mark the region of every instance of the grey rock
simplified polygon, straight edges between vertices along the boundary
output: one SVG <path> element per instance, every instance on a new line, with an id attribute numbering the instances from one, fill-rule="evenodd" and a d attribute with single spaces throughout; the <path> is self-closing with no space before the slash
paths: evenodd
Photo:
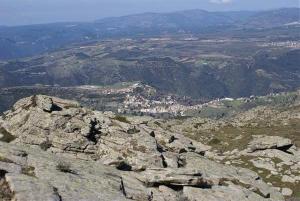
<path id="1" fill-rule="evenodd" d="M 266 160 L 262 158 L 257 158 L 255 159 L 251 159 L 250 162 L 252 162 L 252 163 L 255 167 L 265 169 L 271 171 L 277 171 L 275 167 L 274 161 L 273 163 L 271 160 Z"/>
<path id="2" fill-rule="evenodd" d="M 296 181 L 295 176 L 294 178 L 286 175 L 285 174 L 282 178 L 282 182 L 287 183 L 285 182 L 291 183 L 295 183 Z"/>
<path id="3" fill-rule="evenodd" d="M 229 187 L 221 186 L 214 187 L 211 189 L 204 189 L 189 187 L 184 187 L 183 189 L 183 193 L 187 200 L 192 201 L 221 201 L 219 200 L 226 201 L 253 201 L 251 200 L 263 201 L 270 200 L 270 199 L 264 198 L 261 197 L 245 188 L 243 188 L 239 186 L 233 185 L 227 186 Z M 271 199 L 273 200 L 275 201 L 277 199 Z"/>
<path id="4" fill-rule="evenodd" d="M 55 107 L 56 106 L 53 102 L 52 98 L 44 96 L 33 96 L 32 99 L 32 103 L 35 104 L 36 104 L 36 106 L 43 110 L 47 112 L 52 112 L 52 111 Z"/>
<path id="5" fill-rule="evenodd" d="M 162 185 L 161 186 L 160 185 L 158 189 L 163 195 L 163 200 L 166 201 L 172 201 L 177 200 L 179 199 L 179 195 L 178 195 L 179 193 L 172 189 L 166 186 Z"/>
<path id="6" fill-rule="evenodd" d="M 157 169 L 148 169 L 141 174 L 137 175 L 137 178 L 148 186 L 150 187 L 160 185 L 182 186 L 195 186 L 199 187 L 204 188 L 210 187 L 214 185 L 218 185 L 219 181 L 218 179 L 211 178 L 207 178 L 204 176 L 202 174 L 199 170 L 195 169 L 175 169 L 163 168 L 165 169 L 159 168 L 155 168 Z"/>
<path id="7" fill-rule="evenodd" d="M 29 176 L 22 173 L 7 173 L 6 178 L 11 188 L 15 193 L 18 200 L 32 201 L 49 200 L 60 200 L 60 198 L 67 201 L 76 200 L 80 201 L 93 200 L 102 200 L 106 201 L 117 200 L 127 200 L 127 196 L 135 197 L 136 199 L 147 196 L 146 190 L 141 183 L 133 177 L 125 174 L 121 175 L 122 172 L 115 170 L 110 167 L 99 164 L 92 161 L 87 161 L 64 158 L 50 153 L 45 152 L 35 148 L 29 148 L 24 146 L 5 144 L 1 142 L 0 150 L 0 154 L 6 154 L 8 159 L 15 163 L 16 161 L 9 157 L 9 153 L 16 148 L 26 151 L 28 153 L 27 160 L 27 165 L 34 167 L 34 172 L 35 176 Z M 126 195 L 126 197 L 120 189 L 121 183 L 123 177 Z"/>
<path id="8" fill-rule="evenodd" d="M 38 95 L 26 98 L 19 101 L 14 105 L 13 109 L 7 112 L 1 126 L 9 132 L 14 134 L 17 138 L 13 143 L 35 145 L 51 152 L 71 155 L 78 158 L 99 160 L 104 163 L 114 165 L 119 164 L 124 161 L 131 166 L 132 170 L 142 170 L 146 167 L 156 167 L 160 168 L 164 166 L 163 158 L 161 152 L 170 150 L 178 154 L 181 151 L 195 152 L 204 154 L 210 147 L 190 139 L 178 133 L 176 134 L 168 132 L 164 130 L 156 130 L 156 135 L 154 138 L 149 134 L 154 130 L 144 124 L 123 122 L 119 120 L 111 113 L 105 113 L 89 110 L 81 107 L 78 103 L 57 98 Z M 171 167 L 176 167 L 176 156 L 169 154 L 164 157 Z M 173 141 L 169 143 L 169 139 L 173 136 Z"/>
<path id="9" fill-rule="evenodd" d="M 179 158 L 178 154 L 171 152 L 166 152 L 162 154 L 163 159 L 166 166 L 172 168 L 178 168 L 179 164 L 179 160 L 178 156 Z"/>
<path id="10" fill-rule="evenodd" d="M 6 176 L 6 180 L 7 180 L 11 189 L 14 193 L 15 199 L 19 201 L 38 201 L 42 200 L 49 201 L 60 201 L 60 197 L 57 193 L 55 188 L 44 181 L 42 181 L 33 177 L 28 176 L 20 174 L 7 174 Z"/>
<path id="11" fill-rule="evenodd" d="M 275 149 L 281 149 L 286 150 L 293 146 L 293 144 L 290 139 L 285 138 L 278 136 L 269 136 L 257 135 L 252 137 L 255 138 L 248 144 L 248 148 L 250 152 L 254 152 L 258 150 Z"/>
<path id="12" fill-rule="evenodd" d="M 23 168 L 19 165 L 12 163 L 9 161 L 4 162 L 0 161 L 0 170 L 3 170 L 9 173 L 21 173 L 22 169 Z"/>
<path id="13" fill-rule="evenodd" d="M 261 180 L 257 173 L 247 169 L 227 165 L 223 165 L 213 161 L 211 161 L 203 157 L 199 157 L 193 153 L 186 153 L 181 155 L 183 156 L 186 163 L 185 169 L 186 168 L 192 169 L 196 169 L 202 173 L 205 178 L 218 180 L 220 184 L 221 183 L 226 183 L 230 182 L 238 184 L 244 186 L 249 186 L 253 191 L 257 191 L 265 197 L 269 197 L 275 199 L 283 199 L 282 195 L 277 191 L 272 188 Z"/>
<path id="14" fill-rule="evenodd" d="M 287 188 L 282 188 L 282 194 L 285 196 L 290 196 L 294 193 L 293 192 L 291 189 Z"/>

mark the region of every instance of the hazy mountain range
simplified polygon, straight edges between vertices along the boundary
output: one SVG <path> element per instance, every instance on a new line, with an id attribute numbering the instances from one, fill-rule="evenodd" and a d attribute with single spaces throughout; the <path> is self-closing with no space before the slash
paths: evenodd
<path id="1" fill-rule="evenodd" d="M 11 59 L 30 56 L 53 50 L 72 43 L 77 43 L 95 40 L 100 40 L 109 38 L 132 37 L 146 37 L 155 35 L 184 33 L 199 34 L 209 34 L 222 33 L 230 31 L 259 29 L 260 28 L 271 28 L 299 22 L 299 8 L 277 9 L 279 10 L 263 11 L 217 12 L 210 12 L 202 10 L 192 10 L 169 13 L 147 13 L 120 17 L 108 18 L 88 23 L 61 23 L 34 25 L 11 27 L 0 27 L 0 46 L 2 47 L 0 51 L 0 59 Z"/>

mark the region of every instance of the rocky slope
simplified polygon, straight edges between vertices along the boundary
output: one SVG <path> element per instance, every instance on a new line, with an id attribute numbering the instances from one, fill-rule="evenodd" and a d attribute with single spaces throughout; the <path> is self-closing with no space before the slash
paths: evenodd
<path id="1" fill-rule="evenodd" d="M 246 167 L 253 170 L 259 174 L 266 182 L 271 183 L 286 194 L 300 198 L 300 165 L 299 161 L 300 133 L 300 100 L 298 91 L 292 96 L 285 94 L 266 97 L 263 99 L 269 104 L 256 106 L 245 111 L 240 111 L 231 116 L 216 119 L 195 117 L 184 119 L 177 119 L 165 121 L 157 121 L 161 126 L 171 132 L 180 132 L 187 136 L 211 146 L 212 153 L 207 153 L 207 156 L 224 164 L 230 164 L 241 167 Z M 219 114 L 218 111 L 224 112 L 222 104 L 215 104 L 214 113 Z M 261 103 L 264 101 L 256 100 Z M 236 100 L 232 101 L 237 104 Z M 235 110 L 233 106 L 231 110 Z"/>
<path id="2" fill-rule="evenodd" d="M 162 128 L 157 120 L 149 117 L 122 117 L 109 112 L 92 111 L 82 107 L 76 102 L 40 95 L 26 98 L 19 101 L 8 111 L 3 116 L 0 123 L 2 136 L 0 145 L 0 196 L 4 200 L 32 201 L 49 200 L 57 201 L 62 200 L 137 200 L 154 201 L 167 200 L 172 201 L 187 200 L 191 201 L 220 200 L 236 201 L 245 200 L 284 200 L 283 195 L 270 184 L 265 183 L 257 173 L 248 169 L 222 164 L 207 158 L 213 153 L 211 147 L 186 137 L 180 132 L 169 131 Z M 274 148 L 284 146 L 284 144 L 265 144 L 262 148 Z M 293 150 L 298 150 L 294 146 Z"/>

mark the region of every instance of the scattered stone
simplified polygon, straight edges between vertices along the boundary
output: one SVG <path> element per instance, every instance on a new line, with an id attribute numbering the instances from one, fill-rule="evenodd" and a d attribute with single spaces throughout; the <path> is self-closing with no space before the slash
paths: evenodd
<path id="1" fill-rule="evenodd" d="M 254 159 L 250 160 L 255 167 L 264 169 L 268 170 L 272 172 L 276 172 L 277 171 L 273 162 L 271 161 L 267 161 L 266 159 L 260 158 L 256 158 L 258 159 Z"/>
<path id="2" fill-rule="evenodd" d="M 290 196 L 294 193 L 293 192 L 291 189 L 287 188 L 282 188 L 282 194 L 285 196 Z"/>
<path id="3" fill-rule="evenodd" d="M 285 182 L 290 183 L 295 183 L 296 181 L 294 178 L 286 175 L 285 174 L 282 178 L 282 182 L 287 183 Z"/>

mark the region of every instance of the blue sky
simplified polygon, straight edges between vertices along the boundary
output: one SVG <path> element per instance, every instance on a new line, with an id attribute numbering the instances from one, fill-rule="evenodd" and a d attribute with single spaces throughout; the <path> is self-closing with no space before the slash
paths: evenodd
<path id="1" fill-rule="evenodd" d="M 106 17 L 127 15 L 130 14 L 148 12 L 169 12 L 178 10 L 193 9 L 202 9 L 214 11 L 233 10 L 264 10 L 285 7 L 299 7 L 300 0 L 0 0 L 0 25 L 15 25 L 32 24 L 65 21 L 90 21 Z"/>

